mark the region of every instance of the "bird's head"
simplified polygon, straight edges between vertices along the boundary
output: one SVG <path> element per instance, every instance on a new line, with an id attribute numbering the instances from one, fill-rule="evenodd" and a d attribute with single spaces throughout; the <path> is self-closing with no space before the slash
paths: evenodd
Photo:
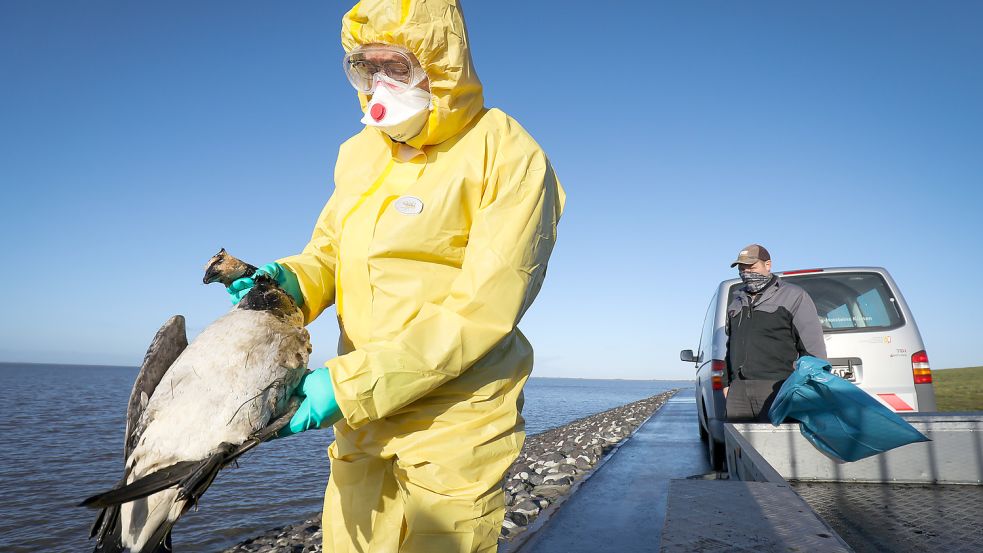
<path id="1" fill-rule="evenodd" d="M 234 257 L 228 254 L 223 247 L 220 251 L 209 260 L 205 267 L 204 283 L 220 282 L 227 287 L 234 281 L 240 278 L 250 276 L 256 272 L 257 268 Z"/>

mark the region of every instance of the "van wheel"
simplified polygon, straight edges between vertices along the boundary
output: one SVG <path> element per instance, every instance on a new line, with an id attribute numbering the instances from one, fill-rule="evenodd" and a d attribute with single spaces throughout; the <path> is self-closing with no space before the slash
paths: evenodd
<path id="1" fill-rule="evenodd" d="M 709 439 L 709 435 L 707 430 L 704 426 L 703 421 L 707 420 L 706 415 L 706 410 L 702 406 L 698 406 L 698 414 L 697 421 L 699 430 L 699 434 L 701 441 L 705 442 Z"/>
<path id="2" fill-rule="evenodd" d="M 718 442 L 711 438 L 707 440 L 707 454 L 709 463 L 713 471 L 722 471 L 723 469 L 725 457 L 724 449 L 724 445 Z"/>

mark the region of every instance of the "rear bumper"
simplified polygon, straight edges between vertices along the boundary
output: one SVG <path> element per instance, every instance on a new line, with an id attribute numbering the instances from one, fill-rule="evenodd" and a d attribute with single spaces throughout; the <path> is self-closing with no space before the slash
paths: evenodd
<path id="1" fill-rule="evenodd" d="M 937 407 L 933 384 L 915 384 L 915 394 L 918 405 L 917 406 L 919 412 L 937 412 Z"/>

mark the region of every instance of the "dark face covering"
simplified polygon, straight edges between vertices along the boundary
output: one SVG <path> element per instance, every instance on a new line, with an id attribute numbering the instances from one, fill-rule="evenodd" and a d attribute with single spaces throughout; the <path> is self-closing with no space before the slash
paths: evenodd
<path id="1" fill-rule="evenodd" d="M 772 280 L 772 275 L 764 275 L 749 271 L 740 271 L 740 276 L 745 286 L 746 290 L 750 293 L 755 294 L 761 291 Z"/>

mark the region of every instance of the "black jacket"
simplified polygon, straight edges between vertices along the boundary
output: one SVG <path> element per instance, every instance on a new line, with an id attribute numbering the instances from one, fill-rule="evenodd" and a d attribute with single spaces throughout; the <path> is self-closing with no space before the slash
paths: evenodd
<path id="1" fill-rule="evenodd" d="M 798 286 L 785 282 L 774 276 L 771 281 L 757 296 L 752 304 L 749 296 L 743 287 L 737 291 L 727 311 L 727 344 L 726 369 L 723 379 L 724 386 L 737 379 L 760 380 L 782 380 L 788 377 L 794 369 L 794 363 L 801 356 L 808 355 L 826 359 L 826 350 L 822 329 L 815 305 L 807 292 Z"/>

